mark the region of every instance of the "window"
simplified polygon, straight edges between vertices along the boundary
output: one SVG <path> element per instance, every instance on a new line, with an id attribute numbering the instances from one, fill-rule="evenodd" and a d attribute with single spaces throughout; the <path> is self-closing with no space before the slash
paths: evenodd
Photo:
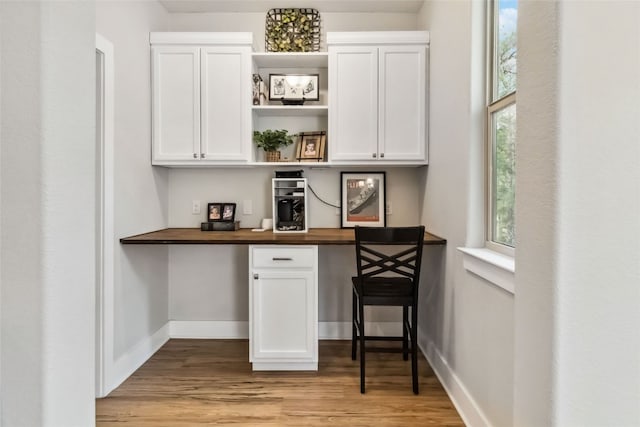
<path id="1" fill-rule="evenodd" d="M 516 123 L 517 31 L 517 16 L 518 0 L 489 0 L 488 27 L 488 68 L 487 125 L 488 132 L 487 141 L 487 247 L 513 256 L 515 246 L 515 183 Z"/>

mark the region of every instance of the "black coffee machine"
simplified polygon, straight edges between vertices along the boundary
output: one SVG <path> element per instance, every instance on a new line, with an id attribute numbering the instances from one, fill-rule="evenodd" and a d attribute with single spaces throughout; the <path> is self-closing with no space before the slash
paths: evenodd
<path id="1" fill-rule="evenodd" d="M 294 212 L 294 199 L 283 199 L 278 201 L 277 214 L 278 212 L 278 224 L 287 225 L 293 222 Z"/>

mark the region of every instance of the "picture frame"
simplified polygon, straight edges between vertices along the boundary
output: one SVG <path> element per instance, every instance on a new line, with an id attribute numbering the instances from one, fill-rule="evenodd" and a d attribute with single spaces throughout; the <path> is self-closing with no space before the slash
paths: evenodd
<path id="1" fill-rule="evenodd" d="M 208 222 L 219 221 L 222 219 L 222 204 L 218 203 L 208 203 L 207 208 L 207 220 Z"/>
<path id="2" fill-rule="evenodd" d="M 299 132 L 300 137 L 296 151 L 296 159 L 301 162 L 321 162 L 325 161 L 326 143 L 326 132 L 322 131 L 315 132 Z"/>
<path id="3" fill-rule="evenodd" d="M 207 208 L 207 222 L 234 222 L 235 218 L 236 207 L 236 203 L 224 202 L 214 202 L 212 203 L 208 203 Z"/>
<path id="4" fill-rule="evenodd" d="M 280 101 L 286 105 L 302 105 L 306 101 L 319 101 L 319 74 L 269 74 L 269 101 Z"/>
<path id="5" fill-rule="evenodd" d="M 341 198 L 341 228 L 352 228 L 356 226 L 381 227 L 386 227 L 386 173 L 382 171 L 380 172 L 341 172 L 341 182 L 340 186 Z"/>
<path id="6" fill-rule="evenodd" d="M 253 84 L 252 91 L 252 101 L 253 105 L 262 105 L 266 104 L 266 100 L 267 96 L 266 91 L 266 86 L 262 78 L 259 74 L 253 74 L 252 77 Z"/>

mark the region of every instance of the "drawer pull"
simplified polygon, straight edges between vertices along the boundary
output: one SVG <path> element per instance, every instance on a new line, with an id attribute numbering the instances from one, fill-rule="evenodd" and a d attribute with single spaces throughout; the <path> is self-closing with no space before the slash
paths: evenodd
<path id="1" fill-rule="evenodd" d="M 289 257 L 273 257 L 272 260 L 275 261 L 292 261 L 293 259 Z"/>

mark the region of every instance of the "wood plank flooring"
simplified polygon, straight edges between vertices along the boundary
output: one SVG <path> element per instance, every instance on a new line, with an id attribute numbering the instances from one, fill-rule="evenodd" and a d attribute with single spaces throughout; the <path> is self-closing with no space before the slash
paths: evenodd
<path id="1" fill-rule="evenodd" d="M 319 372 L 253 372 L 248 361 L 248 342 L 244 340 L 196 340 L 176 339 L 168 342 L 122 385 L 107 397 L 96 401 L 97 427 L 121 425 L 140 426 L 180 426 L 203 425 L 270 426 L 464 426 L 463 422 L 425 359 L 419 359 L 420 381 L 420 395 L 414 395 L 411 388 L 410 361 L 404 363 L 401 354 L 367 353 L 367 375 L 366 394 L 359 393 L 359 364 L 350 357 L 350 341 L 321 341 L 319 349 Z"/>

